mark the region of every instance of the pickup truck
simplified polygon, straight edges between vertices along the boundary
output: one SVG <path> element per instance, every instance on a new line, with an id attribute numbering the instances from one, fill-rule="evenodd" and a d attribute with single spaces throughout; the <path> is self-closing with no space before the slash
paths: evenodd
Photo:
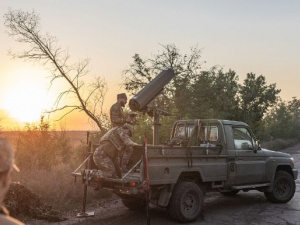
<path id="1" fill-rule="evenodd" d="M 131 169 L 120 179 L 99 177 L 90 157 L 97 145 L 91 145 L 89 168 L 83 170 L 79 173 L 75 171 L 73 175 L 82 177 L 84 184 L 88 186 L 106 188 L 110 189 L 121 198 L 124 205 L 130 209 L 138 209 L 146 206 L 145 196 L 153 204 L 167 208 L 172 219 L 182 222 L 190 222 L 197 219 L 202 210 L 205 193 L 215 191 L 228 196 L 235 195 L 242 191 L 246 192 L 252 190 L 263 192 L 266 198 L 273 203 L 286 203 L 293 198 L 296 187 L 295 181 L 299 173 L 294 167 L 294 159 L 287 153 L 262 149 L 258 141 L 246 123 L 237 121 L 210 119 L 198 119 L 196 120 L 179 120 L 174 123 L 169 141 L 162 145 L 147 145 L 135 147 L 131 159 Z"/>

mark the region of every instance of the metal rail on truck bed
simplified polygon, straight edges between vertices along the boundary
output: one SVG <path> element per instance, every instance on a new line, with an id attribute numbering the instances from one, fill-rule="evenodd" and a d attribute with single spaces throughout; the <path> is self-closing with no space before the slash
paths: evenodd
<path id="1" fill-rule="evenodd" d="M 127 172 L 123 173 L 121 178 L 110 177 L 110 178 L 105 177 L 101 176 L 101 173 L 98 173 L 99 170 L 93 161 L 93 153 L 100 144 L 93 144 L 89 141 L 86 149 L 87 153 L 87 157 L 78 167 L 75 171 L 71 173 L 75 178 L 80 177 L 84 185 L 96 188 L 104 188 L 112 190 L 117 194 L 125 191 L 127 194 L 138 193 L 143 193 L 143 187 L 145 183 L 144 168 L 143 145 L 134 147 L 133 153 L 131 159 L 130 168 Z M 126 187 L 130 187 L 135 190 L 129 192 Z"/>
<path id="2" fill-rule="evenodd" d="M 91 158 L 92 154 L 90 154 L 75 171 L 71 173 L 74 177 L 81 177 L 84 179 L 82 180 L 87 180 L 89 184 L 92 179 L 94 179 L 98 182 L 104 182 L 102 181 L 109 182 L 121 183 L 126 182 L 124 183 L 131 182 L 142 182 L 141 178 L 140 169 L 137 169 L 137 168 L 141 163 L 142 160 L 139 160 L 133 167 L 128 170 L 128 172 L 122 174 L 122 178 L 109 178 L 93 176 L 95 173 L 95 169 L 88 168 L 80 170 L 86 162 L 87 162 L 92 159 Z M 138 172 L 133 172 L 136 168 Z"/>

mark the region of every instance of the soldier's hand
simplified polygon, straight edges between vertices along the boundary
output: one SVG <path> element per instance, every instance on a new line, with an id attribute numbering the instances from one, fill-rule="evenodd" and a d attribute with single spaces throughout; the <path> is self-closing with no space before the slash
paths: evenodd
<path id="1" fill-rule="evenodd" d="M 132 123 L 133 118 L 129 116 L 126 118 L 126 122 L 128 123 Z"/>

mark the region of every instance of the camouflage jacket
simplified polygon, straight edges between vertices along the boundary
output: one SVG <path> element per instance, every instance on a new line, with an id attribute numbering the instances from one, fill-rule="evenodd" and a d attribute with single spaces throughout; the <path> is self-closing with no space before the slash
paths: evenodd
<path id="1" fill-rule="evenodd" d="M 120 127 L 116 127 L 111 129 L 100 139 L 100 144 L 104 141 L 110 141 L 118 151 L 122 151 L 126 146 L 130 146 L 139 145 L 130 139 L 128 135 L 124 130 L 124 129 Z"/>
<path id="2" fill-rule="evenodd" d="M 112 127 L 119 127 L 125 124 L 125 119 L 122 107 L 120 103 L 118 102 L 117 102 L 111 106 L 110 111 L 110 118 Z"/>

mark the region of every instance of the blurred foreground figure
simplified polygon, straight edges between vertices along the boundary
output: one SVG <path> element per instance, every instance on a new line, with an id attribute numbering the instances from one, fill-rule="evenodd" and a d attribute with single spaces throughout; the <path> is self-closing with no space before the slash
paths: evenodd
<path id="1" fill-rule="evenodd" d="M 100 141 L 100 145 L 95 151 L 93 157 L 94 162 L 98 167 L 101 172 L 100 172 L 99 176 L 106 177 L 116 177 L 122 178 L 121 172 L 124 172 L 131 154 L 133 152 L 126 153 L 123 151 L 129 150 L 128 146 L 138 146 L 138 144 L 132 141 L 130 138 L 132 135 L 132 125 L 126 124 L 121 127 L 115 127 L 110 130 L 102 137 Z"/>
<path id="2" fill-rule="evenodd" d="M 4 197 L 8 190 L 11 182 L 11 174 L 13 169 L 15 169 L 18 173 L 19 171 L 18 167 L 14 164 L 14 151 L 10 145 L 5 139 L 1 138 L 0 139 L 0 225 L 24 225 L 23 223 L 9 216 L 9 212 L 8 211 L 3 204 Z"/>

